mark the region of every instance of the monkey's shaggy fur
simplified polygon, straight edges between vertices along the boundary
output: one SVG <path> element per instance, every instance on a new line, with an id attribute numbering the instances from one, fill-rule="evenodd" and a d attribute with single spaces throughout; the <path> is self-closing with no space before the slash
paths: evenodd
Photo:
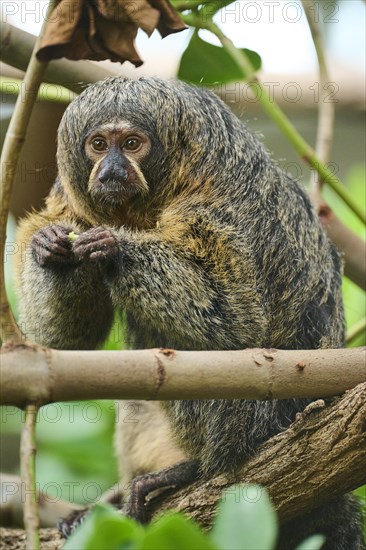
<path id="1" fill-rule="evenodd" d="M 119 242 L 119 257 L 112 274 L 97 263 L 87 262 L 70 267 L 42 268 L 30 253 L 19 264 L 21 319 L 26 333 L 38 328 L 38 341 L 44 345 L 66 349 L 93 349 L 106 338 L 116 307 L 126 313 L 129 338 L 135 348 L 158 346 L 195 350 L 216 350 L 261 347 L 300 349 L 343 346 L 344 338 L 340 257 L 324 232 L 305 192 L 276 165 L 250 130 L 212 93 L 180 83 L 153 79 L 129 80 L 115 77 L 90 86 L 67 108 L 59 129 L 57 157 L 59 176 L 41 214 L 32 214 L 20 225 L 19 240 L 28 244 L 40 228 L 56 223 L 78 234 L 100 224 L 109 228 Z M 117 448 L 124 448 L 127 477 L 172 464 L 185 456 L 198 460 L 201 474 L 208 477 L 220 471 L 234 470 L 265 440 L 289 426 L 298 411 L 303 409 L 307 400 L 286 400 L 278 401 L 212 400 L 208 401 L 174 401 L 149 407 L 149 423 L 143 405 L 137 412 L 138 424 L 119 422 L 126 435 L 117 435 Z M 85 154 L 84 143 L 91 131 L 106 122 L 119 124 L 122 120 L 144 132 L 151 139 L 151 150 L 138 166 L 148 185 L 148 193 L 115 205 L 96 201 L 87 188 L 92 165 Z M 363 548 L 360 513 L 357 503 L 348 496 L 302 518 L 284 530 L 283 544 L 291 547 L 308 534 L 322 532 L 328 537 L 324 548 L 346 550 Z"/>

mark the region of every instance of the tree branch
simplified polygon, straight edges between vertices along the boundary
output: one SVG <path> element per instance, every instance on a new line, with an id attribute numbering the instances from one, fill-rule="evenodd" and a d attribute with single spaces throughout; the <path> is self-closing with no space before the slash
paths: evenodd
<path id="1" fill-rule="evenodd" d="M 47 65 L 37 60 L 36 53 L 44 35 L 48 19 L 55 5 L 56 0 L 50 0 L 42 27 L 33 49 L 21 87 L 21 92 L 18 96 L 10 123 L 6 133 L 1 156 L 1 170 L 2 176 L 0 194 L 0 258 L 1 270 L 0 302 L 1 324 L 1 338 L 3 343 L 8 338 L 10 326 L 13 341 L 19 343 L 22 339 L 21 333 L 15 321 L 8 301 L 5 284 L 4 263 L 4 255 L 6 236 L 7 220 L 12 189 L 19 158 L 34 105 Z M 20 455 L 22 479 L 26 487 L 24 510 L 24 520 L 26 531 L 26 549 L 31 550 L 36 550 L 40 547 L 39 534 L 39 517 L 36 493 L 35 466 L 35 437 L 37 406 L 28 402 L 25 410 L 26 414 L 21 436 L 21 451 Z"/>
<path id="2" fill-rule="evenodd" d="M 4 252 L 6 236 L 6 230 L 9 207 L 13 183 L 20 153 L 24 143 L 27 129 L 37 95 L 38 90 L 43 78 L 47 64 L 39 62 L 36 57 L 36 52 L 41 42 L 47 23 L 47 17 L 51 12 L 55 4 L 55 0 L 51 0 L 47 9 L 47 14 L 39 36 L 36 41 L 27 68 L 21 88 L 21 92 L 18 96 L 10 123 L 6 133 L 1 156 L 1 168 L 0 209 L 0 263 L 2 272 L 0 292 L 1 338 L 4 343 L 11 333 L 14 341 L 21 341 L 21 334 L 15 322 L 9 305 L 5 286 L 4 263 Z"/>
<path id="3" fill-rule="evenodd" d="M 326 165 L 329 159 L 333 135 L 334 119 L 334 103 L 328 100 L 328 93 L 327 86 L 329 82 L 329 75 L 325 55 L 323 42 L 319 23 L 315 17 L 314 0 L 302 0 L 302 4 L 307 18 L 317 56 L 319 68 L 320 86 L 320 94 L 318 112 L 318 122 L 316 146 L 316 153 L 319 159 Z M 316 171 L 312 171 L 311 177 L 312 179 L 312 187 L 311 191 L 314 199 L 320 202 L 322 181 L 319 175 Z"/>
<path id="4" fill-rule="evenodd" d="M 21 478 L 25 488 L 24 497 L 24 505 L 23 514 L 26 533 L 26 546 L 27 550 L 36 550 L 40 547 L 39 534 L 39 527 L 40 525 L 36 490 L 35 467 L 36 444 L 35 442 L 36 420 L 38 409 L 37 405 L 27 405 L 25 412 L 25 419 L 21 434 L 20 459 L 21 457 Z"/>
<path id="5" fill-rule="evenodd" d="M 361 319 L 350 328 L 347 333 L 347 342 L 348 346 L 350 344 L 366 331 L 366 317 L 364 317 Z"/>
<path id="6" fill-rule="evenodd" d="M 37 101 L 44 101 L 68 104 L 78 96 L 70 90 L 58 85 L 54 87 L 47 83 L 42 83 L 38 91 L 37 97 Z M 21 88 L 21 80 L 13 77 L 0 76 L 0 93 L 8 95 L 12 95 L 16 96 L 19 95 Z"/>
<path id="7" fill-rule="evenodd" d="M 345 273 L 349 278 L 364 290 L 366 290 L 366 243 L 344 225 L 325 202 L 321 194 L 322 180 L 317 171 L 313 170 L 311 174 L 311 180 L 310 195 L 331 240 L 345 253 Z M 327 87 L 330 79 L 326 61 L 323 41 L 320 26 L 315 17 L 314 0 L 301 0 L 307 18 L 318 60 L 320 83 L 320 94 L 318 112 L 318 122 L 316 146 L 316 153 L 319 159 L 325 164 L 329 161 L 330 151 L 332 142 L 334 123 L 334 103 L 328 100 L 328 92 Z"/>
<path id="8" fill-rule="evenodd" d="M 5 527 L 23 527 L 24 523 L 24 515 L 23 511 L 24 505 L 24 497 L 27 490 L 24 483 L 19 476 L 1 473 L 0 476 L 0 524 Z M 66 517 L 73 511 L 78 510 L 83 508 L 83 506 L 57 498 L 51 497 L 46 493 L 42 491 L 36 492 L 39 507 L 40 523 L 41 527 L 54 527 L 62 517 Z"/>
<path id="9" fill-rule="evenodd" d="M 179 351 L 160 349 L 125 351 L 65 351 L 46 349 L 36 346 L 4 347 L 1 358 L 2 367 L 1 378 L 0 403 L 21 406 L 29 402 L 45 403 L 88 399 L 138 399 L 159 400 L 182 399 L 269 399 L 278 398 L 331 396 L 339 394 L 366 380 L 365 348 L 314 350 L 301 350 L 249 349 L 238 351 Z"/>
<path id="10" fill-rule="evenodd" d="M 0 528 L 0 539 L 2 544 L 1 548 L 5 550 L 18 550 L 24 547 L 24 531 L 20 529 L 16 529 Z M 65 541 L 61 536 L 57 529 L 40 529 L 40 536 L 41 550 L 57 550 L 61 549 Z"/>
<path id="11" fill-rule="evenodd" d="M 333 404 L 322 408 L 323 402 L 312 403 L 286 431 L 272 438 L 260 447 L 256 455 L 246 463 L 240 471 L 234 476 L 221 475 L 213 479 L 209 483 L 200 481 L 170 496 L 152 499 L 148 505 L 151 512 L 155 514 L 171 510 L 176 510 L 186 513 L 207 528 L 211 525 L 217 502 L 220 497 L 222 490 L 236 483 L 256 483 L 266 487 L 278 513 L 281 523 L 285 523 L 297 516 L 303 514 L 327 501 L 332 500 L 366 483 L 366 382 L 348 392 Z"/>
<path id="12" fill-rule="evenodd" d="M 87 84 L 91 82 L 95 82 L 114 75 L 111 72 L 94 63 L 87 61 L 72 61 L 64 59 L 50 62 L 44 74 L 44 81 L 59 84 L 76 93 L 81 93 Z M 11 25 L 5 22 L 0 22 L 0 59 L 5 63 L 20 70 L 25 71 L 29 62 L 36 40 L 34 36 Z"/>

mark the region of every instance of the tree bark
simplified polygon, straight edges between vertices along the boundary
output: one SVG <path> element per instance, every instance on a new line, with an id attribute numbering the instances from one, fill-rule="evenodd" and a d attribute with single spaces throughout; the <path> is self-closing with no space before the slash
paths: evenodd
<path id="1" fill-rule="evenodd" d="M 267 489 L 279 516 L 281 523 L 285 523 L 298 515 L 318 506 L 366 483 L 366 382 L 347 392 L 333 403 L 325 407 L 322 400 L 315 401 L 308 406 L 303 413 L 299 413 L 296 421 L 284 432 L 270 439 L 260 447 L 257 454 L 247 462 L 235 476 L 221 475 L 207 482 L 198 482 L 166 498 L 160 497 L 152 500 L 148 506 L 154 515 L 172 509 L 186 513 L 205 527 L 210 527 L 222 490 L 238 483 L 254 483 L 262 485 Z"/>

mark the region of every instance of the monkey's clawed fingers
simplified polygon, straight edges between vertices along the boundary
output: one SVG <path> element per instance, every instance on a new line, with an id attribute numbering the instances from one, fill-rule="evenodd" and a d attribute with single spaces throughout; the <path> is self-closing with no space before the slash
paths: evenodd
<path id="1" fill-rule="evenodd" d="M 54 264 L 74 264 L 75 262 L 72 250 L 71 242 L 68 236 L 69 230 L 61 226 L 55 225 L 50 225 L 36 232 L 33 237 L 31 242 L 31 246 L 34 257 L 38 263 L 43 267 Z"/>
<path id="2" fill-rule="evenodd" d="M 116 258 L 119 252 L 119 246 L 116 238 L 111 231 L 102 227 L 97 227 L 89 230 L 80 235 L 79 236 L 74 243 L 73 250 L 75 256 L 77 260 L 82 261 L 87 259 L 94 260 L 112 260 Z"/>
<path id="3" fill-rule="evenodd" d="M 78 527 L 82 524 L 86 517 L 90 512 L 90 508 L 86 508 L 81 510 L 75 510 L 72 512 L 65 518 L 60 521 L 57 526 L 59 531 L 64 538 L 68 538 L 75 530 Z"/>
<path id="4" fill-rule="evenodd" d="M 142 523 L 147 523 L 148 516 L 145 504 L 145 499 L 148 494 L 159 489 L 173 488 L 177 490 L 185 485 L 194 482 L 199 476 L 199 463 L 195 460 L 189 460 L 174 465 L 163 470 L 139 476 L 132 481 L 130 498 L 126 504 L 122 507 L 122 513 Z"/>

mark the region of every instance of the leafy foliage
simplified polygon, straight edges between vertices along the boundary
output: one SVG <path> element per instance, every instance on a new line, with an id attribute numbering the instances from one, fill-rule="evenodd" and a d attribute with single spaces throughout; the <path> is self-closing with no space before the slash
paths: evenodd
<path id="1" fill-rule="evenodd" d="M 274 549 L 278 532 L 278 522 L 267 493 L 262 487 L 253 485 L 236 485 L 224 492 L 220 505 L 212 533 L 206 534 L 191 520 L 178 513 L 164 515 L 150 525 L 143 527 L 134 521 L 122 516 L 114 509 L 107 505 L 98 504 L 83 523 L 68 540 L 64 546 L 64 550 L 101 550 L 107 547 L 111 550 L 244 550 Z M 306 540 L 297 550 L 319 550 L 325 541 L 323 536 L 317 535 Z"/>
<path id="2" fill-rule="evenodd" d="M 185 81 L 195 84 L 214 84 L 231 83 L 229 82 L 244 80 L 246 76 L 238 66 L 227 51 L 221 47 L 213 45 L 201 39 L 196 31 L 192 36 L 188 46 L 182 56 L 178 73 L 178 78 Z M 254 50 L 242 49 L 248 56 L 255 69 L 258 70 L 261 66 L 261 58 Z"/>

